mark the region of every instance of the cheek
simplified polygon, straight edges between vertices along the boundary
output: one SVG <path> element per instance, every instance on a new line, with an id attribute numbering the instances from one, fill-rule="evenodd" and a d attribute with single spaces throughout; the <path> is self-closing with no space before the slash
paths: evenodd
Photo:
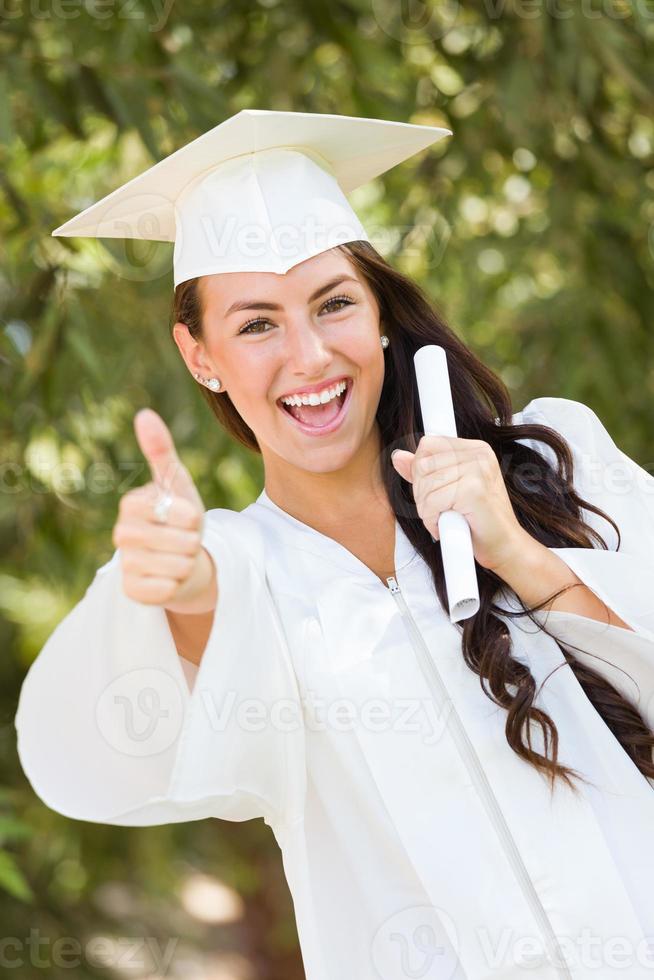
<path id="1" fill-rule="evenodd" d="M 365 353 L 365 370 L 375 388 L 380 390 L 383 384 L 385 372 L 385 367 L 384 350 L 378 337 L 376 337 L 372 343 L 367 345 Z"/>
<path id="2" fill-rule="evenodd" d="M 250 424 L 263 414 L 269 406 L 269 394 L 274 375 L 261 357 L 240 355 L 237 359 L 223 355 L 216 355 L 216 362 L 222 366 L 218 373 L 234 406 L 246 423 Z"/>
<path id="3" fill-rule="evenodd" d="M 270 412 L 271 404 L 269 393 L 269 388 L 254 371 L 252 377 L 252 383 L 248 382 L 247 376 L 241 374 L 238 378 L 230 393 L 232 401 L 237 410 L 244 420 L 253 428 L 257 427 L 262 419 Z"/>
<path id="4" fill-rule="evenodd" d="M 376 327 L 372 327 L 363 335 L 353 336 L 350 340 L 345 342 L 341 347 L 341 352 L 349 360 L 366 372 L 375 372 L 383 371 L 383 350 Z"/>

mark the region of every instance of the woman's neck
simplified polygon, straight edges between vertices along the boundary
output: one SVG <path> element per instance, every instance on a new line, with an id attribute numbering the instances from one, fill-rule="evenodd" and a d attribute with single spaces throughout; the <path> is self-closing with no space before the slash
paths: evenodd
<path id="1" fill-rule="evenodd" d="M 352 532 L 357 528 L 378 527 L 381 521 L 391 522 L 391 507 L 382 478 L 379 464 L 381 451 L 379 439 L 373 433 L 371 438 L 346 468 L 324 473 L 318 473 L 284 465 L 266 465 L 265 489 L 268 496 L 276 505 L 296 519 L 321 532 L 337 538 Z"/>
<path id="2" fill-rule="evenodd" d="M 277 491 L 277 484 L 266 485 L 266 492 L 274 503 L 297 520 L 339 543 L 369 568 L 385 584 L 388 576 L 395 574 L 396 522 L 385 488 L 381 482 L 376 483 L 369 479 L 346 487 L 327 480 L 303 481 L 301 486 L 288 480 L 281 495 Z"/>

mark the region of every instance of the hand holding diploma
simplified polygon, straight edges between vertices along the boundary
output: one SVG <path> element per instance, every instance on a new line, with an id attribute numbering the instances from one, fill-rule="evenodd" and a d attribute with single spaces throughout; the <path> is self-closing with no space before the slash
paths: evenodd
<path id="1" fill-rule="evenodd" d="M 515 516 L 496 455 L 488 443 L 478 440 L 457 438 L 445 352 L 438 345 L 426 345 L 418 350 L 414 357 L 425 435 L 421 438 L 415 453 L 399 450 L 393 454 L 392 461 L 398 473 L 413 484 L 413 492 L 419 516 L 434 539 L 440 541 L 452 623 L 472 616 L 479 608 L 479 594 L 474 560 L 484 567 L 493 570 L 503 565 L 508 555 L 515 553 L 516 543 L 526 535 Z"/>
<path id="2" fill-rule="evenodd" d="M 129 491 L 121 498 L 118 518 L 113 530 L 112 539 L 115 547 L 120 549 L 124 591 L 127 596 L 143 603 L 163 606 L 172 612 L 191 613 L 208 612 L 216 606 L 215 568 L 212 559 L 201 543 L 205 508 L 189 472 L 178 457 L 170 431 L 159 415 L 150 408 L 136 413 L 134 424 L 137 440 L 151 470 L 153 481 Z M 156 519 L 154 506 L 166 490 L 172 498 L 164 523 Z"/>

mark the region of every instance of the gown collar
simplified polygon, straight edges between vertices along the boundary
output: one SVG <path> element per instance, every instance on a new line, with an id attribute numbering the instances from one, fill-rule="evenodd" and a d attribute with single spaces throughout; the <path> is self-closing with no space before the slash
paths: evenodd
<path id="1" fill-rule="evenodd" d="M 252 506 L 261 506 L 274 513 L 290 527 L 293 528 L 303 536 L 302 549 L 327 559 L 350 573 L 373 578 L 378 581 L 377 575 L 355 555 L 337 541 L 293 517 L 271 500 L 264 488 Z M 419 553 L 413 546 L 405 534 L 396 517 L 395 526 L 394 568 L 396 572 L 406 566 L 419 557 Z"/>

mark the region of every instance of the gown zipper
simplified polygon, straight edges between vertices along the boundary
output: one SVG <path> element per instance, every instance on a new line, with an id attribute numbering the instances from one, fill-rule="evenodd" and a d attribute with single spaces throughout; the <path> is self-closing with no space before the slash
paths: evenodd
<path id="1" fill-rule="evenodd" d="M 572 979 L 572 975 L 560 950 L 551 924 L 532 881 L 522 860 L 519 850 L 507 824 L 499 804 L 482 766 L 480 760 L 455 707 L 449 696 L 435 661 L 432 657 L 412 615 L 395 577 L 391 576 L 386 579 L 390 591 L 398 607 L 418 659 L 418 663 L 440 710 L 450 700 L 448 719 L 453 720 L 452 735 L 462 758 L 466 763 L 498 834 L 505 847 L 505 851 L 536 919 L 540 925 L 547 945 L 550 963 L 562 978 Z"/>

